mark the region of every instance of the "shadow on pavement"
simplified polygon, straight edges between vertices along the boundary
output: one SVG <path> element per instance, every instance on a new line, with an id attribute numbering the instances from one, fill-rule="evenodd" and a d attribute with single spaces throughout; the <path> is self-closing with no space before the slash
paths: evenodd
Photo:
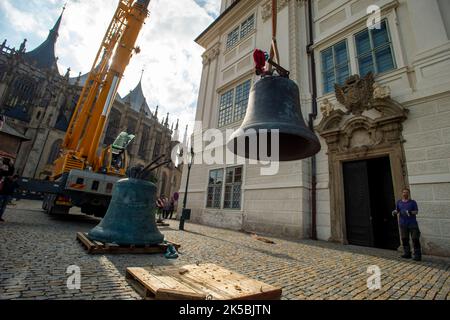
<path id="1" fill-rule="evenodd" d="M 51 215 L 49 216 L 51 220 L 55 221 L 64 222 L 71 222 L 82 223 L 86 224 L 97 225 L 101 220 L 100 218 L 84 215 L 74 214 L 71 214 L 67 215 Z"/>
<path id="2" fill-rule="evenodd" d="M 193 231 L 187 231 L 185 230 L 184 232 L 204 237 L 220 241 L 227 242 L 231 244 L 238 245 L 236 246 L 248 248 L 249 250 L 253 250 L 259 252 L 263 254 L 269 255 L 276 258 L 292 260 L 298 260 L 293 257 L 289 255 L 281 253 L 275 253 L 268 250 L 266 250 L 246 245 L 244 245 L 241 243 L 231 241 L 211 236 Z"/>
<path id="3" fill-rule="evenodd" d="M 395 261 L 418 264 L 417 265 L 421 267 L 424 266 L 446 271 L 450 270 L 450 259 L 444 257 L 432 256 L 422 256 L 423 260 L 421 262 L 417 262 L 410 260 L 405 260 L 400 257 L 401 253 L 397 251 L 367 247 L 362 247 L 351 245 L 347 245 L 317 240 L 311 240 L 307 239 L 301 240 L 276 237 L 269 235 L 257 234 L 260 236 L 266 236 L 277 243 L 284 242 L 290 242 L 312 247 L 317 247 L 318 249 L 332 251 L 339 251 L 344 253 L 365 255 L 367 256 Z M 281 259 L 287 259 L 297 261 L 303 261 L 302 259 L 298 259 L 290 255 L 281 253 L 275 253 L 271 251 L 253 247 L 253 246 L 244 245 L 241 243 L 223 239 L 198 232 L 185 230 L 184 232 L 216 240 L 230 243 L 241 247 L 245 247 L 249 249 Z M 234 231 L 247 236 L 251 239 L 251 233 L 242 231 Z"/>

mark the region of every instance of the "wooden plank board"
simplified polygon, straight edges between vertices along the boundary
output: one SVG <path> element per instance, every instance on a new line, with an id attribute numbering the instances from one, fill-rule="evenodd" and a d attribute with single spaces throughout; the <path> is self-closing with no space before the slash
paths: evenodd
<path id="1" fill-rule="evenodd" d="M 162 288 L 166 288 L 165 284 L 158 280 L 148 276 L 148 272 L 143 272 L 137 268 L 131 268 L 131 270 L 127 269 L 126 276 L 127 281 L 131 283 L 133 286 L 138 288 L 137 292 L 146 299 L 150 299 L 155 297 L 156 293 L 153 289 L 158 287 Z"/>
<path id="2" fill-rule="evenodd" d="M 219 278 L 216 279 L 213 273 L 213 270 L 209 269 L 208 265 L 201 265 L 197 266 L 196 265 L 192 266 L 186 266 L 183 268 L 189 271 L 183 275 L 184 281 L 189 281 L 197 283 L 200 286 L 207 289 L 210 296 L 218 300 L 229 300 L 236 296 L 237 292 L 233 292 L 231 283 L 229 286 L 223 285 L 223 286 L 219 283 L 224 280 Z"/>
<path id="3" fill-rule="evenodd" d="M 87 250 L 89 254 L 139 254 L 158 254 L 165 253 L 169 245 L 172 245 L 178 250 L 181 246 L 177 244 L 170 242 L 160 244 L 156 245 L 148 246 L 137 247 L 133 245 L 127 246 L 120 246 L 116 244 L 104 243 L 97 241 L 92 241 L 88 238 L 86 233 L 79 232 L 77 235 L 77 239 L 83 246 Z"/>
<path id="4" fill-rule="evenodd" d="M 273 294 L 275 298 L 277 295 L 281 295 L 281 290 L 273 290 L 277 288 L 275 288 L 262 282 L 248 278 L 244 276 L 216 266 L 211 265 L 213 277 L 212 280 L 220 279 L 215 282 L 216 286 L 225 287 L 228 291 L 231 285 L 231 290 L 235 292 L 236 297 L 246 297 L 254 295 L 262 295 L 270 297 Z M 200 278 L 202 277 L 200 274 Z"/>
<path id="5" fill-rule="evenodd" d="M 132 268 L 129 271 L 135 278 L 140 280 L 151 292 L 155 294 L 160 289 L 171 289 L 196 293 L 194 291 L 169 276 L 161 275 L 155 275 L 142 268 Z"/>
<path id="6" fill-rule="evenodd" d="M 281 297 L 281 289 L 274 288 L 274 287 L 252 279 L 250 279 L 242 275 L 235 273 L 223 268 L 212 264 L 201 266 L 194 265 L 189 267 L 190 273 L 186 274 L 222 291 L 225 291 L 236 299 L 257 295 L 256 296 L 262 295 L 270 297 L 272 294 L 275 299 L 279 294 Z"/>
<path id="7" fill-rule="evenodd" d="M 102 243 L 97 241 L 93 241 L 93 242 L 95 246 L 95 247 L 99 247 L 100 248 L 104 247 L 104 244 Z"/>
<path id="8" fill-rule="evenodd" d="M 162 292 L 166 294 L 165 298 L 167 299 L 167 293 L 173 291 L 178 291 L 182 296 L 189 297 L 196 300 L 203 296 L 205 300 L 208 295 L 213 296 L 216 292 L 202 286 L 198 283 L 194 281 L 190 281 L 185 278 L 181 279 L 176 275 L 180 273 L 180 268 L 168 267 L 162 267 L 157 269 L 149 268 L 127 268 L 127 279 L 133 278 L 134 282 L 138 281 L 140 285 L 139 291 L 146 291 L 150 293 L 150 296 L 156 299 L 156 297 L 163 298 Z M 187 289 L 176 285 L 181 282 L 185 286 L 189 288 Z M 172 281 L 168 280 L 168 275 L 172 276 Z M 174 295 L 171 295 L 172 299 L 175 298 Z"/>
<path id="9" fill-rule="evenodd" d="M 234 274 L 230 272 L 223 272 L 223 270 L 215 269 L 210 269 L 205 272 L 198 268 L 195 268 L 189 272 L 189 276 L 197 278 L 201 281 L 215 288 L 219 291 L 226 292 L 232 297 L 239 297 L 254 293 L 251 289 L 244 288 L 241 283 L 241 277 L 235 276 L 233 277 Z"/>
<path id="10" fill-rule="evenodd" d="M 155 298 L 157 300 L 206 300 L 207 296 L 207 295 L 200 293 L 185 292 L 176 290 L 166 289 L 158 289 L 156 293 Z"/>
<path id="11" fill-rule="evenodd" d="M 143 268 L 127 268 L 126 274 L 127 279 L 139 283 L 140 291 L 147 292 L 146 299 L 149 293 L 154 299 L 161 300 L 196 300 L 200 299 L 229 300 L 272 300 L 281 298 L 282 289 L 249 278 L 213 264 L 201 264 L 197 265 L 188 265 L 181 268 L 177 267 Z"/>
<path id="12" fill-rule="evenodd" d="M 157 223 L 157 226 L 160 227 L 168 227 L 171 225 L 167 223 Z"/>
<path id="13" fill-rule="evenodd" d="M 84 233 L 79 233 L 81 232 L 77 233 L 77 238 L 86 248 L 89 253 L 91 252 L 92 244 L 92 242 L 88 239 Z"/>
<path id="14" fill-rule="evenodd" d="M 133 284 L 136 289 L 136 282 L 139 283 L 137 290 L 145 299 L 168 300 L 206 300 L 206 295 L 202 293 L 199 293 L 182 283 L 177 281 L 174 279 L 167 276 L 163 277 L 154 276 L 142 268 L 128 268 L 126 276 L 127 280 Z"/>
<path id="15" fill-rule="evenodd" d="M 215 297 L 220 297 L 221 301 L 230 298 L 227 292 L 221 292 L 216 288 L 212 288 L 206 284 L 198 281 L 198 279 L 193 279 L 189 276 L 186 276 L 186 273 L 190 271 L 185 268 L 169 267 L 164 267 L 155 269 L 149 271 L 159 278 L 169 276 L 184 284 L 189 287 L 194 291 L 198 293 L 204 294 L 207 296 Z"/>
<path id="16" fill-rule="evenodd" d="M 215 296 L 215 298 L 220 298 L 220 295 L 231 296 L 231 299 L 240 299 L 248 296 L 261 295 L 263 294 L 270 297 L 273 293 L 274 297 L 275 297 L 282 292 L 273 287 L 252 279 L 250 279 L 244 276 L 214 265 L 208 264 L 210 265 L 189 266 L 189 272 L 185 276 L 194 279 L 211 288 L 214 288 L 219 295 Z"/>

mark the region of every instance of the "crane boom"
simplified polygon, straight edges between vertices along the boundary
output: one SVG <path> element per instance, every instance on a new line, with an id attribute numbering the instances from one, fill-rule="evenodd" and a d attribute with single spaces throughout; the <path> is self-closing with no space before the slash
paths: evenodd
<path id="1" fill-rule="evenodd" d="M 140 51 L 135 46 L 139 34 L 149 13 L 148 8 L 150 0 L 120 0 L 117 9 L 100 46 L 87 80 L 84 86 L 67 131 L 62 147 L 62 154 L 55 162 L 53 178 L 57 178 L 73 169 L 83 170 L 90 167 L 95 171 L 99 170 L 102 162 L 97 153 L 103 131 L 118 90 L 121 80 L 133 54 Z"/>

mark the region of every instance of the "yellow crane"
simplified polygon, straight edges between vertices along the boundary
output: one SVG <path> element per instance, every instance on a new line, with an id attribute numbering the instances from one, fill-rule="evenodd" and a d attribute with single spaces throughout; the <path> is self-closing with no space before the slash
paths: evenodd
<path id="1" fill-rule="evenodd" d="M 120 178 L 125 176 L 128 165 L 128 156 L 125 148 L 133 137 L 123 132 L 118 138 L 114 144 L 99 151 L 99 146 L 106 122 L 116 96 L 123 75 L 133 55 L 139 53 L 140 49 L 136 45 L 137 38 L 149 14 L 148 8 L 150 0 L 120 0 L 116 11 L 101 44 L 75 109 L 62 145 L 60 157 L 56 160 L 53 175 L 51 179 L 54 183 L 52 191 L 47 194 L 42 207 L 49 213 L 59 213 L 66 214 L 72 206 L 81 207 L 82 212 L 99 216 L 103 216 L 108 207 L 114 183 Z"/>
<path id="2" fill-rule="evenodd" d="M 140 49 L 135 46 L 137 38 L 148 15 L 148 7 L 150 0 L 121 0 L 101 44 L 89 75 L 81 94 L 70 123 L 62 147 L 62 156 L 55 161 L 55 167 L 53 177 L 57 178 L 73 169 L 83 170 L 90 167 L 94 172 L 98 172 L 103 165 L 102 156 L 98 155 L 99 144 L 108 116 L 117 93 L 118 88 L 125 70 L 129 63 L 133 53 L 139 53 Z M 120 168 L 119 172 L 108 167 L 108 173 L 124 176 L 126 168 Z"/>

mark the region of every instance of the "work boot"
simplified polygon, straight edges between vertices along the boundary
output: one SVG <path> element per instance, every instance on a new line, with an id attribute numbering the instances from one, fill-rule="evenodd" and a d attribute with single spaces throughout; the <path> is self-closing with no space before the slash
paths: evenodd
<path id="1" fill-rule="evenodd" d="M 421 245 L 419 239 L 420 232 L 419 230 L 419 235 L 415 235 L 415 237 L 413 237 L 414 251 L 414 260 L 417 261 L 421 261 L 422 256 Z"/>
<path id="2" fill-rule="evenodd" d="M 421 251 L 415 251 L 414 254 L 413 260 L 416 261 L 420 261 L 422 260 L 422 256 Z"/>
<path id="3" fill-rule="evenodd" d="M 411 253 L 405 253 L 400 257 L 406 259 L 411 259 L 412 257 Z"/>
<path id="4" fill-rule="evenodd" d="M 412 258 L 411 251 L 409 246 L 404 246 L 404 253 L 401 257 L 405 259 L 410 259 Z"/>

